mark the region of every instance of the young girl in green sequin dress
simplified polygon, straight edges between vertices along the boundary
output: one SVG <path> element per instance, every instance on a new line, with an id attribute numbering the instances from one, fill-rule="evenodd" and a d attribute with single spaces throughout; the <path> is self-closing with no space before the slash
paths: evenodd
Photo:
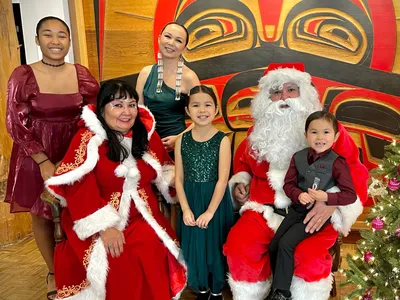
<path id="1" fill-rule="evenodd" d="M 226 264 L 222 251 L 222 247 L 226 240 L 227 235 L 233 223 L 233 212 L 231 198 L 227 186 L 231 161 L 231 155 L 230 142 L 223 132 L 216 129 L 212 123 L 218 110 L 216 97 L 211 89 L 203 85 L 199 85 L 190 90 L 186 111 L 195 125 L 193 129 L 185 133 L 177 139 L 175 150 L 176 177 L 175 182 L 177 194 L 181 206 L 181 210 L 178 215 L 177 233 L 181 244 L 181 248 L 188 267 L 188 285 L 199 293 L 196 300 L 223 299 L 221 291 L 225 284 Z"/>

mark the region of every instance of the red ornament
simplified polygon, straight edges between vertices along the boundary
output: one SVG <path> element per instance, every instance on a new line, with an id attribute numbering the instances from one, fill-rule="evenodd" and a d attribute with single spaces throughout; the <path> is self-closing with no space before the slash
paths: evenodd
<path id="1" fill-rule="evenodd" d="M 373 299 L 371 295 L 370 289 L 368 289 L 363 293 L 362 297 L 363 295 L 362 299 L 365 300 L 371 300 Z"/>
<path id="2" fill-rule="evenodd" d="M 369 251 L 365 253 L 364 256 L 364 261 L 368 263 L 372 262 L 371 258 L 373 257 L 372 253 L 373 252 Z"/>
<path id="3" fill-rule="evenodd" d="M 397 170 L 397 171 L 400 176 L 400 165 L 398 165 Z"/>
<path id="4" fill-rule="evenodd" d="M 399 189 L 400 187 L 400 181 L 399 181 L 395 178 L 391 178 L 393 179 L 390 179 L 388 183 L 388 187 L 391 191 L 395 191 Z"/>
<path id="5" fill-rule="evenodd" d="M 396 229 L 394 234 L 399 240 L 400 238 L 400 224 Z"/>
<path id="6" fill-rule="evenodd" d="M 378 217 L 374 218 L 376 219 L 373 219 L 372 223 L 370 224 L 372 224 L 372 228 L 374 228 L 376 230 L 381 230 L 383 229 L 385 224 L 383 220 Z"/>

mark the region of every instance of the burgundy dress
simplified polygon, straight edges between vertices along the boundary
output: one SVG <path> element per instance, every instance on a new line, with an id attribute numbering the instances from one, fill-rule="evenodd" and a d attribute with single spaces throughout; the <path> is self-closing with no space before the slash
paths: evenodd
<path id="1" fill-rule="evenodd" d="M 77 131 L 77 125 L 83 106 L 89 103 L 95 103 L 99 87 L 97 82 L 90 73 L 88 69 L 75 63 L 78 81 L 79 92 L 71 94 L 41 94 L 32 69 L 29 65 L 23 65 L 16 68 L 8 81 L 6 123 L 7 129 L 14 142 L 11 156 L 5 201 L 11 204 L 11 212 L 27 212 L 50 219 L 52 218 L 50 207 L 43 202 L 40 198 L 43 188 L 43 182 L 39 167 L 30 156 L 42 151 L 47 155 L 52 163 L 57 163 L 63 158 L 73 137 Z"/>

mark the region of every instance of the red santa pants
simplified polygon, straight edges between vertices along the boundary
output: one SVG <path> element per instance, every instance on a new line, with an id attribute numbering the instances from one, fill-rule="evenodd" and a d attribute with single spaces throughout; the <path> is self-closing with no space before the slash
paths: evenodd
<path id="1" fill-rule="evenodd" d="M 268 246 L 275 232 L 268 225 L 268 221 L 264 218 L 262 214 L 251 210 L 246 210 L 231 230 L 224 246 L 224 253 L 227 257 L 228 264 L 231 275 L 232 282 L 240 282 L 255 283 L 265 281 L 269 279 L 271 274 Z M 314 282 L 329 276 L 331 271 L 332 259 L 328 251 L 334 244 L 338 235 L 330 224 L 320 232 L 302 241 L 295 249 L 295 266 L 294 275 L 301 278 L 306 282 Z"/>

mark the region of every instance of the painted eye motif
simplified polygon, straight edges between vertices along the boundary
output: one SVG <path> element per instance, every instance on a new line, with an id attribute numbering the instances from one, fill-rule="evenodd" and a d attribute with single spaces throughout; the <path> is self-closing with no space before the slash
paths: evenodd
<path id="1" fill-rule="evenodd" d="M 345 7 L 341 4 L 332 1 L 327 7 L 320 7 L 303 2 L 297 5 L 292 8 L 285 21 L 282 35 L 283 39 L 283 43 L 287 48 L 298 51 L 355 64 L 365 61 L 371 54 L 373 43 L 373 34 L 371 22 L 367 15 L 357 7 L 351 3 Z"/>
<path id="2" fill-rule="evenodd" d="M 207 8 L 202 1 L 196 1 L 184 9 L 177 19 L 177 22 L 183 24 L 188 30 L 190 34 L 186 52 L 184 54 L 186 61 L 195 61 L 229 53 L 232 53 L 253 48 L 256 46 L 257 38 L 257 34 L 256 23 L 253 15 L 249 8 L 239 1 L 228 4 L 222 9 L 220 4 L 217 4 L 218 1 L 213 1 Z M 211 46 L 213 51 L 209 51 Z"/>

